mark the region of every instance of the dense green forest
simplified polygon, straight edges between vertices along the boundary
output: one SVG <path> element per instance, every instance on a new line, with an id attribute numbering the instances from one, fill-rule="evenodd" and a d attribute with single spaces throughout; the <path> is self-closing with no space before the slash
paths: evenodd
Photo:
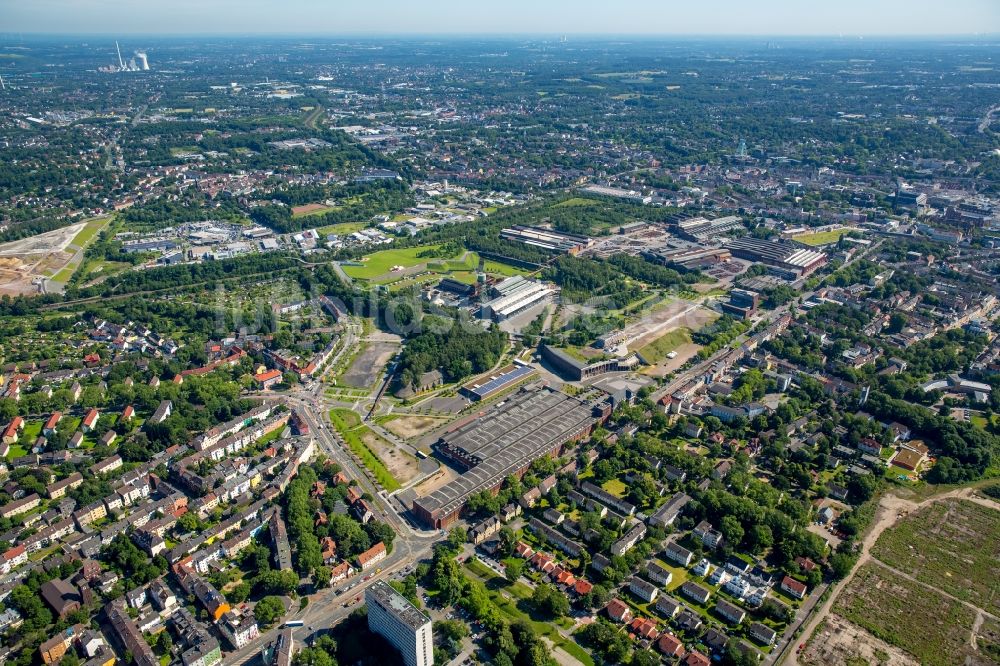
<path id="1" fill-rule="evenodd" d="M 425 373 L 436 369 L 440 370 L 446 382 L 454 382 L 476 373 L 486 372 L 496 364 L 507 345 L 508 336 L 495 325 L 483 330 L 475 321 L 444 319 L 434 316 L 427 316 L 421 323 L 423 330 L 409 339 L 400 357 L 397 373 L 399 387 L 418 386 L 421 376 Z"/>

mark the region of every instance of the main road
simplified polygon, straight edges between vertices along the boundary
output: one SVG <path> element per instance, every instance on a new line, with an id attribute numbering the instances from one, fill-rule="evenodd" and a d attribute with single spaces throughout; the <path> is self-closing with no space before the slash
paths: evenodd
<path id="1" fill-rule="evenodd" d="M 347 449 L 328 419 L 329 406 L 324 395 L 324 384 L 321 376 L 307 386 L 302 386 L 284 395 L 281 399 L 295 409 L 308 427 L 319 448 L 342 468 L 371 497 L 382 521 L 388 523 L 396 533 L 392 551 L 372 573 L 358 574 L 336 586 L 322 590 L 309 597 L 308 607 L 301 610 L 294 608 L 282 620 L 301 620 L 304 626 L 293 628 L 293 638 L 299 646 L 315 633 L 333 626 L 345 618 L 362 603 L 365 589 L 375 581 L 389 579 L 431 555 L 434 544 L 442 538 L 442 532 L 419 530 L 406 521 Z M 223 657 L 225 666 L 241 666 L 257 658 L 265 647 L 277 638 L 283 625 L 278 625 L 264 632 L 250 644 Z M 360 327 L 352 320 L 345 326 L 344 343 L 328 364 L 325 374 L 353 349 L 359 339 Z"/>

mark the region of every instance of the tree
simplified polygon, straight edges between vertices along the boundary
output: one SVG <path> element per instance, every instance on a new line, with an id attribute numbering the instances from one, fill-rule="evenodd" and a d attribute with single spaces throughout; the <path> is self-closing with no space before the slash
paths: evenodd
<path id="1" fill-rule="evenodd" d="M 503 561 L 505 568 L 505 575 L 507 580 L 511 583 L 517 582 L 523 573 L 525 568 L 525 561 L 519 558 L 510 558 Z"/>
<path id="2" fill-rule="evenodd" d="M 653 498 L 657 497 L 657 488 L 655 483 L 647 474 L 643 473 L 634 476 L 629 488 L 629 499 L 639 506 L 644 506 Z"/>
<path id="3" fill-rule="evenodd" d="M 343 553 L 345 557 L 350 557 L 365 551 L 372 545 L 370 537 L 360 524 L 346 516 L 332 513 L 328 518 L 329 536 L 335 540 L 338 546 L 338 551 Z"/>
<path id="4" fill-rule="evenodd" d="M 450 548 L 457 553 L 468 540 L 467 531 L 461 527 L 454 527 L 449 532 L 447 542 Z"/>
<path id="5" fill-rule="evenodd" d="M 838 580 L 842 579 L 849 575 L 858 558 L 852 554 L 837 552 L 829 558 L 829 563 L 833 577 Z"/>
<path id="6" fill-rule="evenodd" d="M 314 534 L 310 533 L 302 533 L 296 541 L 296 557 L 297 571 L 302 575 L 307 576 L 314 572 L 323 565 L 322 553 L 318 540 Z"/>
<path id="7" fill-rule="evenodd" d="M 278 595 L 291 593 L 297 588 L 299 580 L 298 574 L 294 571 L 290 570 L 272 570 L 268 569 L 256 576 L 252 581 L 253 588 L 258 594 L 271 595 Z"/>
<path id="8" fill-rule="evenodd" d="M 531 599 L 534 606 L 539 612 L 551 618 L 559 618 L 569 613 L 569 603 L 567 598 L 555 588 L 548 584 L 543 583 L 536 586 L 533 592 Z"/>
<path id="9" fill-rule="evenodd" d="M 516 535 L 510 527 L 505 526 L 500 529 L 498 536 L 498 543 L 497 554 L 501 557 L 507 557 L 511 555 L 516 545 Z"/>
<path id="10" fill-rule="evenodd" d="M 375 520 L 371 520 L 364 528 L 368 534 L 372 543 L 383 542 L 388 552 L 392 552 L 392 547 L 396 534 L 395 530 L 386 523 Z"/>
<path id="11" fill-rule="evenodd" d="M 195 512 L 187 512 L 180 517 L 177 522 L 178 527 L 185 532 L 194 532 L 202 530 L 202 523 Z"/>
<path id="12" fill-rule="evenodd" d="M 871 498 L 874 494 L 878 487 L 878 478 L 873 475 L 852 475 L 848 482 L 847 487 L 853 501 L 857 504 L 862 504 Z"/>
<path id="13" fill-rule="evenodd" d="M 161 555 L 151 558 L 137 547 L 126 534 L 120 534 L 101 550 L 101 558 L 122 575 L 129 589 L 147 583 L 163 574 L 167 568 L 167 562 Z"/>
<path id="14" fill-rule="evenodd" d="M 746 537 L 749 546 L 753 554 L 758 554 L 772 546 L 774 542 L 774 538 L 771 528 L 766 525 L 758 524 L 754 524 L 751 528 Z"/>
<path id="15" fill-rule="evenodd" d="M 890 315 L 889 323 L 886 330 L 886 333 L 893 334 L 901 332 L 908 322 L 907 318 L 903 313 L 895 312 Z"/>
<path id="16" fill-rule="evenodd" d="M 296 653 L 293 662 L 295 666 L 337 666 L 337 663 L 331 654 L 325 650 L 315 647 L 305 647 Z"/>
<path id="17" fill-rule="evenodd" d="M 589 593 L 586 594 L 581 600 L 584 606 L 591 609 L 604 607 L 611 600 L 611 593 L 603 584 L 595 584 Z"/>
<path id="18" fill-rule="evenodd" d="M 274 596 L 266 596 L 257 603 L 254 608 L 254 616 L 260 626 L 264 627 L 268 627 L 281 617 L 286 612 L 281 598 Z"/>
<path id="19" fill-rule="evenodd" d="M 735 547 L 742 542 L 744 534 L 744 530 L 738 519 L 733 516 L 728 515 L 722 518 L 720 526 L 720 530 L 728 543 Z"/>
<path id="20" fill-rule="evenodd" d="M 11 591 L 10 601 L 24 619 L 24 631 L 34 631 L 43 629 L 53 622 L 52 612 L 47 608 L 38 594 L 26 585 L 19 585 Z"/>
<path id="21" fill-rule="evenodd" d="M 758 662 L 753 650 L 747 649 L 734 648 L 725 651 L 723 663 L 727 666 L 757 666 Z"/>
<path id="22" fill-rule="evenodd" d="M 649 650 L 634 650 L 631 661 L 630 662 L 631 666 L 659 666 L 661 660 L 659 656 Z"/>
<path id="23" fill-rule="evenodd" d="M 440 557 L 435 560 L 431 575 L 431 584 L 434 589 L 438 590 L 440 603 L 445 606 L 453 605 L 460 599 L 463 588 L 463 578 L 455 560 L 449 557 Z"/>
<path id="24" fill-rule="evenodd" d="M 455 641 L 459 641 L 468 636 L 469 632 L 467 625 L 461 621 L 455 620 L 441 620 L 434 623 L 433 629 L 435 634 L 442 636 L 447 639 Z"/>
<path id="25" fill-rule="evenodd" d="M 628 640 L 612 625 L 605 620 L 599 620 L 586 626 L 578 632 L 584 644 L 589 646 L 608 663 L 621 664 L 627 662 L 630 646 Z"/>
<path id="26" fill-rule="evenodd" d="M 226 592 L 227 599 L 234 604 L 238 604 L 246 601 L 249 597 L 251 590 L 250 584 L 246 581 L 242 581 Z"/>

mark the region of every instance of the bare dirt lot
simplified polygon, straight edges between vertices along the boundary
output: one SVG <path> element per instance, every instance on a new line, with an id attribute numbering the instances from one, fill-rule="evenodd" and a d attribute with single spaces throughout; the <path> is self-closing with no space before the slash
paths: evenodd
<path id="1" fill-rule="evenodd" d="M 458 473 L 454 470 L 445 465 L 441 465 L 437 471 L 414 488 L 416 495 L 422 497 L 427 495 L 442 487 L 453 480 L 458 477 Z"/>
<path id="2" fill-rule="evenodd" d="M 645 369 L 643 373 L 652 377 L 663 377 L 683 366 L 686 362 L 696 355 L 701 348 L 700 345 L 693 343 L 685 343 L 675 349 L 677 354 L 675 358 L 671 359 L 667 359 L 662 362 Z"/>
<path id="3" fill-rule="evenodd" d="M 677 355 L 672 359 L 666 358 L 664 352 L 659 359 L 651 350 L 666 339 L 677 337 L 675 332 L 685 329 L 689 331 L 697 331 L 716 320 L 719 316 L 716 312 L 702 306 L 683 300 L 678 300 L 652 313 L 639 322 L 625 329 L 632 340 L 628 345 L 631 350 L 644 350 L 654 358 L 646 360 L 654 364 L 644 370 L 644 374 L 655 377 L 662 377 L 675 371 L 697 354 L 701 346 L 690 341 L 689 336 L 685 339 L 678 338 L 670 346 Z"/>
<path id="4" fill-rule="evenodd" d="M 447 419 L 427 416 L 400 416 L 384 424 L 385 428 L 394 434 L 404 439 L 408 439 L 421 436 L 432 429 L 447 422 Z"/>
<path id="5" fill-rule="evenodd" d="M 350 367 L 341 378 L 341 382 L 348 386 L 358 388 L 367 388 L 373 385 L 379 377 L 385 365 L 398 350 L 398 346 L 388 342 L 369 342 L 367 347 L 355 358 Z"/>
<path id="6" fill-rule="evenodd" d="M 995 602 L 986 610 L 965 599 L 980 600 L 991 597 L 993 581 L 984 579 L 977 590 L 959 589 L 955 567 L 973 570 L 979 579 L 989 575 L 989 562 L 997 560 L 995 531 L 1000 517 L 1000 504 L 978 494 L 974 488 L 959 488 L 919 500 L 921 496 L 910 493 L 911 499 L 889 493 L 881 498 L 874 522 L 862 540 L 860 560 L 854 571 L 802 626 L 808 643 L 803 655 L 791 650 L 784 655 L 783 665 L 790 666 L 806 663 L 805 654 L 822 654 L 823 628 L 830 618 L 838 617 L 866 630 L 869 639 L 891 644 L 925 664 L 959 664 L 972 665 L 1000 664 L 1000 623 Z M 963 552 L 964 562 L 948 562 L 949 553 Z M 859 660 L 835 660 L 817 663 L 870 663 Z M 876 555 L 902 568 L 877 560 Z M 930 541 L 931 546 L 920 553 L 919 549 Z"/>
<path id="7" fill-rule="evenodd" d="M 395 479 L 404 486 L 415 478 L 419 473 L 419 468 L 416 459 L 371 431 L 366 431 L 362 436 L 362 440 L 371 451 L 375 453 Z"/>
<path id="8" fill-rule="evenodd" d="M 976 614 L 971 608 L 951 599 L 932 589 L 894 572 L 875 561 L 862 566 L 838 598 L 834 606 L 834 612 L 862 627 L 878 638 L 904 649 L 916 657 L 922 664 L 946 666 L 965 662 L 967 656 L 972 664 L 976 656 L 970 646 L 971 637 Z"/>
<path id="9" fill-rule="evenodd" d="M 40 292 L 36 282 L 53 275 L 69 264 L 75 253 L 68 246 L 87 223 L 82 222 L 59 229 L 20 240 L 0 244 L 0 294 L 27 294 Z"/>
<path id="10" fill-rule="evenodd" d="M 685 328 L 695 332 L 708 323 L 718 318 L 718 314 L 698 304 L 679 299 L 662 306 L 657 306 L 639 320 L 626 326 L 624 332 L 627 337 L 629 349 L 639 349 L 674 329 Z"/>
<path id="11" fill-rule="evenodd" d="M 908 654 L 873 636 L 860 627 L 837 615 L 831 615 L 820 628 L 815 637 L 799 656 L 799 663 L 809 666 L 826 666 L 832 664 L 869 664 L 881 666 L 919 666 L 919 662 Z"/>

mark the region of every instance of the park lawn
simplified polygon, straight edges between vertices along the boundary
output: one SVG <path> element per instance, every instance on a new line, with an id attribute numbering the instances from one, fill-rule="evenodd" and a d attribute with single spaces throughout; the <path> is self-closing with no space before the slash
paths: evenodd
<path id="1" fill-rule="evenodd" d="M 392 492 L 401 488 L 401 484 L 396 480 L 378 457 L 363 441 L 360 434 L 369 429 L 362 425 L 360 418 L 356 413 L 346 409 L 332 409 L 329 414 L 331 422 L 354 454 L 359 457 L 373 475 L 378 483 L 388 492 Z"/>
<path id="2" fill-rule="evenodd" d="M 508 276 L 526 275 L 531 271 L 508 264 L 492 260 L 486 260 L 484 267 L 487 273 Z"/>
<path id="3" fill-rule="evenodd" d="M 21 457 L 28 455 L 28 449 L 21 443 L 11 444 L 8 453 L 6 457 L 8 459 L 13 459 Z"/>
<path id="4" fill-rule="evenodd" d="M 489 580 L 491 578 L 496 576 L 496 574 L 486 566 L 479 561 L 475 557 L 471 557 L 465 562 L 465 566 L 473 573 L 477 576 L 485 580 Z"/>
<path id="5" fill-rule="evenodd" d="M 336 207 L 323 204 L 320 208 L 318 208 L 302 212 L 295 213 L 291 214 L 293 219 L 297 219 L 312 216 L 322 215 L 337 209 Z"/>
<path id="6" fill-rule="evenodd" d="M 601 204 L 597 200 L 581 197 L 573 197 L 555 204 L 551 208 L 582 207 L 589 207 Z"/>
<path id="7" fill-rule="evenodd" d="M 619 498 L 623 498 L 627 491 L 627 487 L 624 482 L 618 479 L 610 479 L 602 484 L 602 488 L 609 493 Z"/>
<path id="8" fill-rule="evenodd" d="M 657 363 L 665 359 L 669 353 L 683 345 L 691 343 L 691 330 L 688 328 L 681 328 L 668 332 L 652 342 L 639 349 L 638 352 L 648 363 L 653 364 Z"/>
<path id="9" fill-rule="evenodd" d="M 464 284 L 475 284 L 477 281 L 477 273 L 471 270 L 462 270 L 460 271 L 454 271 L 449 274 L 449 277 Z"/>
<path id="10" fill-rule="evenodd" d="M 367 227 L 367 222 L 345 222 L 322 227 L 316 230 L 323 236 L 331 234 L 342 235 L 347 235 L 361 230 Z"/>
<path id="11" fill-rule="evenodd" d="M 101 230 L 110 222 L 110 218 L 102 218 L 88 221 L 85 227 L 76 235 L 71 244 L 76 246 L 82 249 L 89 245 Z"/>
<path id="12" fill-rule="evenodd" d="M 841 229 L 840 230 L 802 234 L 794 237 L 793 240 L 812 246 L 818 246 L 836 243 L 840 240 L 842 236 L 846 235 L 851 230 Z"/>
<path id="13" fill-rule="evenodd" d="M 390 272 L 391 268 L 398 265 L 408 268 L 440 260 L 442 258 L 435 258 L 417 257 L 420 253 L 440 247 L 436 245 L 427 245 L 414 247 L 377 251 L 361 259 L 361 265 L 346 265 L 342 268 L 351 278 L 370 279 Z"/>
<path id="14" fill-rule="evenodd" d="M 430 273 L 411 278 L 406 278 L 383 285 L 392 293 L 411 287 L 416 286 L 421 287 L 426 284 L 439 281 L 443 275 L 436 273 Z"/>
<path id="15" fill-rule="evenodd" d="M 33 442 L 40 436 L 44 423 L 40 421 L 32 421 L 26 422 L 23 430 L 20 436 L 20 441 L 27 442 Z"/>
<path id="16" fill-rule="evenodd" d="M 255 442 L 255 446 L 261 448 L 266 448 L 267 445 L 276 440 L 282 435 L 284 428 L 278 428 L 260 438 Z"/>
<path id="17" fill-rule="evenodd" d="M 655 562 L 672 573 L 671 582 L 667 585 L 667 589 L 672 592 L 676 590 L 689 578 L 688 570 L 683 567 L 676 566 L 662 559 L 654 559 Z"/>
<path id="18" fill-rule="evenodd" d="M 921 584 L 899 576 L 874 561 L 860 568 L 834 604 L 834 611 L 846 619 L 864 628 L 875 636 L 911 654 L 922 664 L 929 666 L 948 666 L 965 663 L 965 656 L 975 652 L 968 643 L 975 618 L 975 611 Z"/>
<path id="19" fill-rule="evenodd" d="M 50 278 L 55 281 L 64 283 L 69 281 L 72 277 L 75 272 L 76 267 L 71 264 L 71 265 L 65 267 Z"/>
<path id="20" fill-rule="evenodd" d="M 100 260 L 87 264 L 86 275 L 87 278 L 95 278 L 104 275 L 111 275 L 131 267 L 130 263 L 105 260 Z"/>
<path id="21" fill-rule="evenodd" d="M 464 261 L 459 258 L 445 260 L 443 263 L 445 270 L 452 271 L 473 271 L 477 269 L 478 257 L 475 253 L 470 253 L 465 257 Z"/>

